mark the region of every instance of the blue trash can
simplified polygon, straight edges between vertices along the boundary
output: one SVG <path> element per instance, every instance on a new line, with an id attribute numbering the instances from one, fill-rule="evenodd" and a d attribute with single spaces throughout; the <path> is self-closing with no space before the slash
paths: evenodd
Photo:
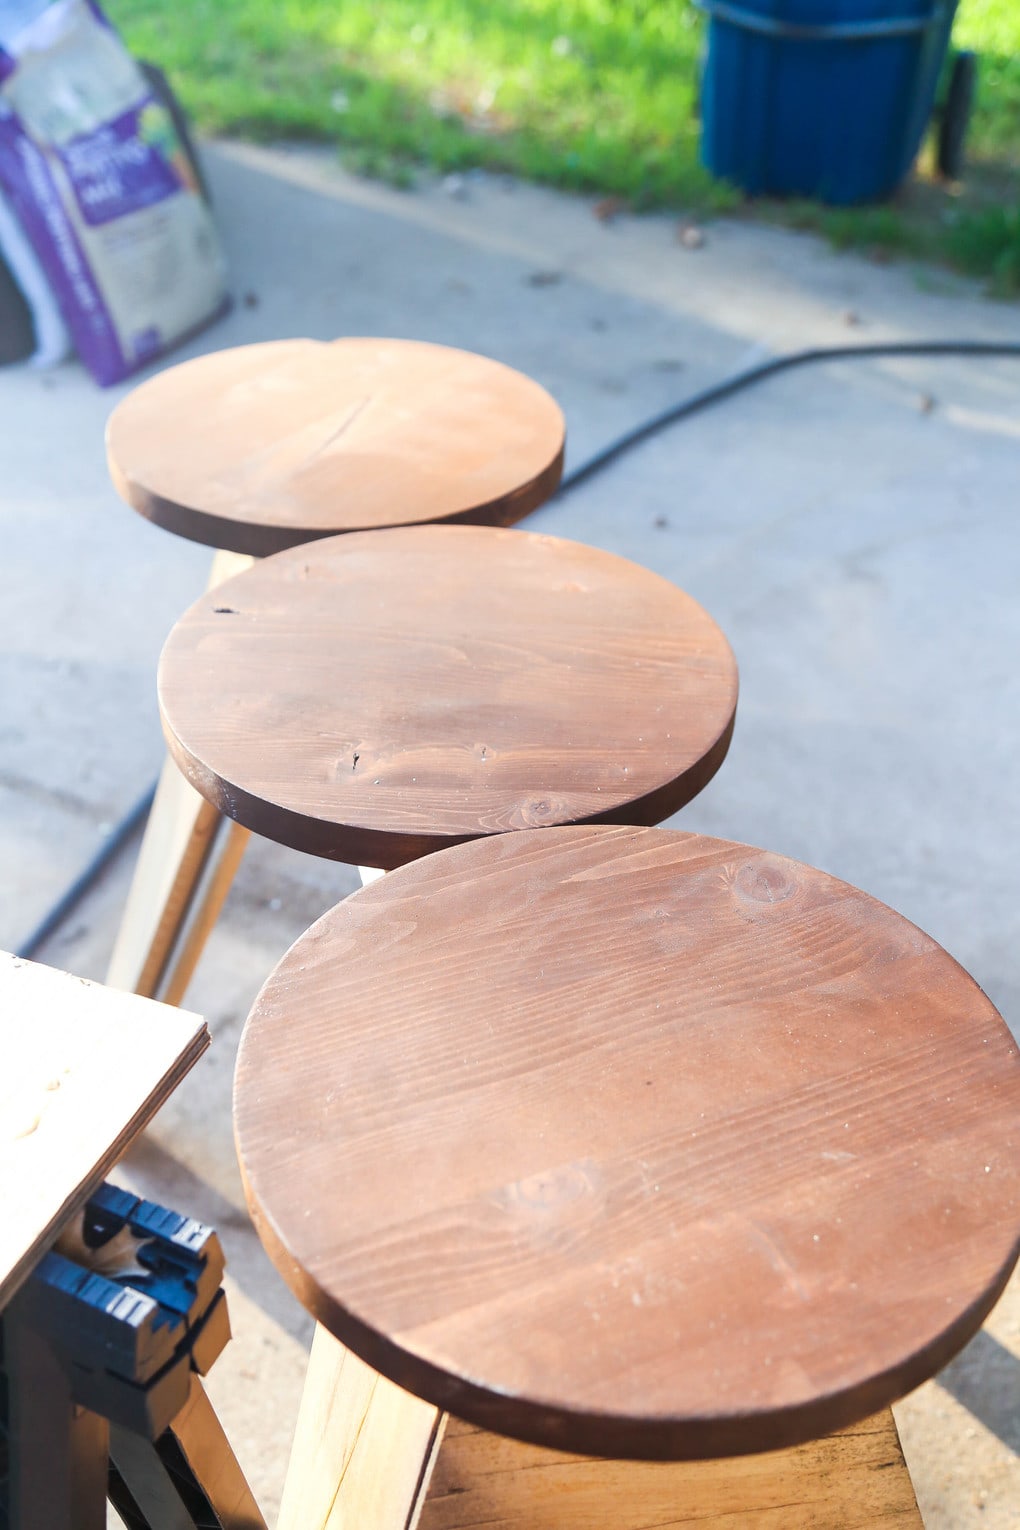
<path id="1" fill-rule="evenodd" d="M 879 199 L 892 193 L 912 165 L 932 111 L 940 70 L 948 44 L 957 0 L 695 0 L 709 15 L 708 45 L 702 81 L 702 161 L 711 172 L 755 194 L 808 196 L 840 206 Z"/>

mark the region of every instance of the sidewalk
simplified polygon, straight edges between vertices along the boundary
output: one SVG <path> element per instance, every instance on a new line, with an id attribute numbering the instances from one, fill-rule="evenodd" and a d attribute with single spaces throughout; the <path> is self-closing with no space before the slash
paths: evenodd
<path id="1" fill-rule="evenodd" d="M 786 374 L 661 434 L 525 525 L 604 546 L 673 578 L 707 607 L 731 638 L 742 672 L 735 742 L 723 770 L 677 823 L 785 852 L 860 885 L 927 929 L 971 971 L 1015 1027 L 1020 1023 L 1019 751 L 1020 360 L 830 363 Z M 683 246 L 672 218 L 596 220 L 589 203 L 491 177 L 467 177 L 457 197 L 438 184 L 407 194 L 345 176 L 327 153 L 220 145 L 205 154 L 238 301 L 227 319 L 172 358 L 283 335 L 387 334 L 434 340 L 488 353 L 538 378 L 565 406 L 570 467 L 643 418 L 764 356 L 808 346 L 951 337 L 1020 340 L 1020 308 L 987 302 L 962 280 L 840 256 L 809 237 L 730 222 L 708 226 L 701 248 Z M 17 946 L 155 774 L 163 755 L 153 693 L 156 658 L 167 629 L 203 586 L 209 553 L 156 530 L 119 504 L 105 476 L 102 426 L 123 389 L 101 392 L 72 364 L 50 374 L 0 370 L 4 447 L 3 678 L 0 766 L 0 946 Z M 231 1253 L 234 1343 L 212 1376 L 213 1389 L 256 1489 L 271 1512 L 289 1445 L 308 1324 L 263 1257 L 247 1223 L 233 1153 L 228 1106 L 234 1049 L 251 1000 L 271 966 L 306 925 L 357 884 L 353 870 L 253 843 L 186 1002 L 209 1018 L 215 1046 L 167 1109 L 131 1170 L 139 1186 L 217 1224 Z M 962 1359 L 896 1410 L 928 1530 L 1013 1530 L 1020 1518 L 1020 1287 L 1018 1281 Z M 129 853 L 88 897 L 39 959 L 101 979 L 130 873 Z"/>

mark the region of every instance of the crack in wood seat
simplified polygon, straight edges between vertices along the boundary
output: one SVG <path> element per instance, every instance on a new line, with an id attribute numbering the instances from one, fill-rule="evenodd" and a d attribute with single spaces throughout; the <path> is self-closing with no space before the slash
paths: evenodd
<path id="1" fill-rule="evenodd" d="M 693 797 L 718 769 L 729 745 L 737 697 L 736 664 L 722 631 L 687 594 L 644 568 L 589 546 L 519 531 L 461 526 L 409 528 L 336 537 L 266 559 L 199 600 L 174 628 L 162 653 L 157 684 L 168 749 L 191 784 L 221 811 L 261 835 L 321 856 L 387 869 L 466 838 L 573 821 L 659 822 Z"/>
<path id="2" fill-rule="evenodd" d="M 452 521 L 510 525 L 549 499 L 561 479 L 565 426 L 560 407 L 538 383 L 498 362 L 446 346 L 396 339 L 346 338 L 331 342 L 284 340 L 223 350 L 169 368 L 133 390 L 113 411 L 107 427 L 108 468 L 120 496 L 152 522 L 194 541 L 257 557 L 336 533 L 414 523 Z"/>
<path id="3" fill-rule="evenodd" d="M 988 998 L 937 944 L 883 904 L 822 872 L 744 845 L 657 829 L 571 827 L 478 840 L 404 867 L 341 903 L 300 938 L 264 985 L 244 1029 L 235 1078 L 235 1134 L 250 1208 L 266 1249 L 299 1299 L 334 1336 L 397 1386 L 484 1429 L 547 1447 L 615 1458 L 692 1460 L 788 1447 L 855 1423 L 929 1378 L 977 1331 L 1017 1260 L 1020 1225 L 1020 1074 L 1016 1046 Z"/>

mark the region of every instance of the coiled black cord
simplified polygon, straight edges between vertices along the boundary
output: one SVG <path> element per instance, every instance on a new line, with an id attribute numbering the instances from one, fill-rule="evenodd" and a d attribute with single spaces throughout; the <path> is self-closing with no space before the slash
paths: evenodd
<path id="1" fill-rule="evenodd" d="M 727 399 L 751 385 L 808 364 L 863 358 L 916 357 L 1020 357 L 1020 342 L 1001 342 L 936 340 L 924 342 L 880 342 L 858 345 L 812 348 L 779 356 L 748 368 L 695 394 L 631 429 L 564 478 L 557 495 L 570 492 L 627 451 L 661 430 Z"/>

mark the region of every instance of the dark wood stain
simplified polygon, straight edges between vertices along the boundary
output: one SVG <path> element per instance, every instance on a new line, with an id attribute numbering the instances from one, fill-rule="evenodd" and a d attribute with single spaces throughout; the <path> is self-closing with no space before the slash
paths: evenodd
<path id="1" fill-rule="evenodd" d="M 201 543 L 259 557 L 318 538 L 354 530 L 427 522 L 456 521 L 511 526 L 546 500 L 560 483 L 565 429 L 560 407 L 538 383 L 498 362 L 460 350 L 412 341 L 347 338 L 328 343 L 292 339 L 227 349 L 167 369 L 132 391 L 115 409 L 106 428 L 109 471 L 122 498 L 157 525 Z"/>
<path id="2" fill-rule="evenodd" d="M 692 1459 L 783 1448 L 855 1423 L 931 1376 L 973 1335 L 1001 1291 L 1017 1256 L 1020 1227 L 1020 1071 L 1015 1044 L 987 997 L 939 946 L 885 906 L 823 873 L 747 846 L 656 829 L 571 827 L 482 839 L 404 867 L 332 909 L 286 955 L 256 1001 L 241 1044 L 235 1087 L 236 1134 L 250 1205 L 266 1247 L 300 1299 L 337 1337 L 399 1385 L 488 1430 L 553 1448 L 613 1457 Z"/>
<path id="3" fill-rule="evenodd" d="M 430 526 L 346 535 L 283 553 L 254 566 L 197 602 L 171 632 L 158 671 L 160 703 L 169 749 L 189 781 L 221 811 L 260 834 L 317 855 L 387 868 L 467 838 L 574 821 L 658 822 L 693 797 L 718 769 L 729 745 L 737 697 L 736 663 L 721 630 L 691 598 L 655 574 L 603 551 L 546 536 L 492 528 Z"/>

